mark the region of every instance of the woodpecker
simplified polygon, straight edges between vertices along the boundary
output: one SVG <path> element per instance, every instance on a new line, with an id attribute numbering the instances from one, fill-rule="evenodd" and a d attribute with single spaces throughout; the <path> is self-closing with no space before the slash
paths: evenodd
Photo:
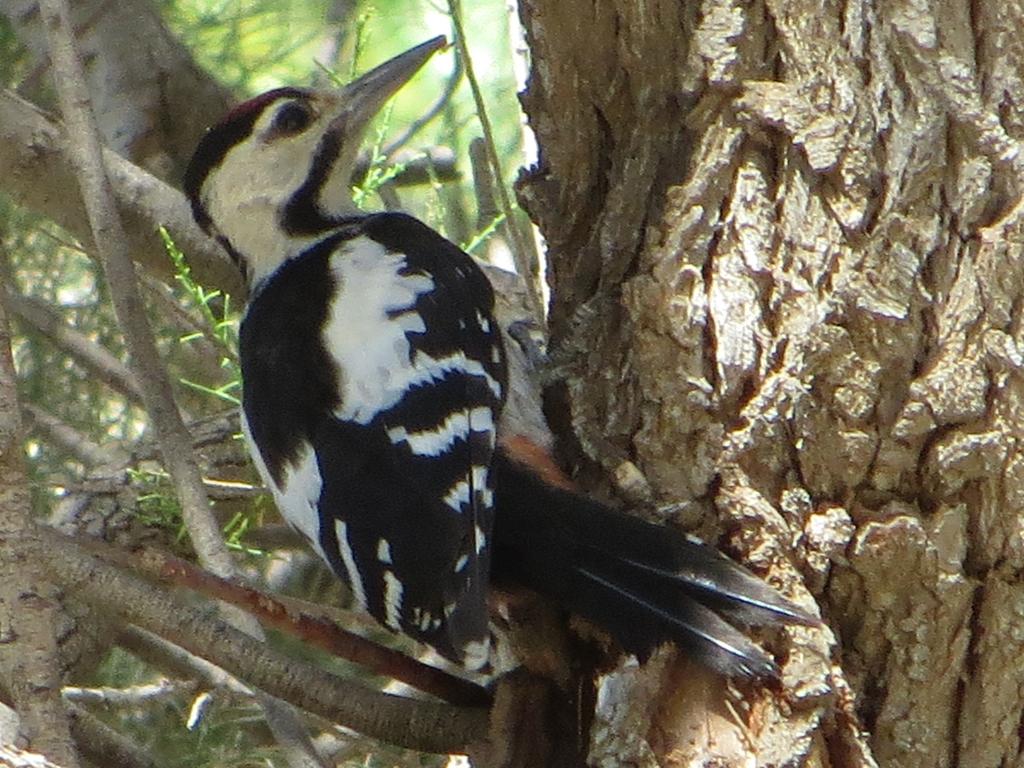
<path id="1" fill-rule="evenodd" d="M 727 676 L 765 677 L 776 671 L 772 659 L 733 625 L 815 621 L 772 588 L 713 548 L 665 526 L 650 524 L 578 493 L 531 463 L 521 436 L 498 434 L 508 387 L 506 353 L 494 311 L 493 289 L 474 259 L 419 221 L 402 213 L 363 213 L 353 205 L 349 184 L 364 128 L 384 104 L 446 42 L 441 36 L 399 55 L 338 90 L 280 87 L 238 105 L 201 140 L 183 182 L 197 223 L 218 241 L 247 277 L 250 292 L 240 331 L 243 432 L 256 467 L 285 518 L 348 586 L 356 602 L 383 625 L 424 643 L 468 670 L 485 668 L 490 655 L 488 596 L 491 587 L 531 589 L 606 630 L 623 649 L 644 659 L 663 642 L 674 642 Z"/>

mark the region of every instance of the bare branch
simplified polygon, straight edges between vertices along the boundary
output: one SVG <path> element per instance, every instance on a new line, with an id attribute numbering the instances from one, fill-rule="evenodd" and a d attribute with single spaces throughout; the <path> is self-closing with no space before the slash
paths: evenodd
<path id="1" fill-rule="evenodd" d="M 45 547 L 51 556 L 45 560 L 52 575 L 87 602 L 153 631 L 267 692 L 365 734 L 399 746 L 431 752 L 458 752 L 487 733 L 487 710 L 454 707 L 427 701 L 415 701 L 371 690 L 328 674 L 310 664 L 285 657 L 231 626 L 125 574 L 114 567 L 83 553 L 72 539 L 48 532 Z"/>
<path id="2" fill-rule="evenodd" d="M 88 107 L 88 98 L 70 31 L 66 8 L 62 0 L 48 0 L 40 5 L 50 37 L 55 80 L 71 143 L 70 148 L 92 228 L 120 326 L 124 332 L 131 359 L 148 413 L 155 427 L 164 461 L 173 479 L 194 544 L 202 561 L 218 573 L 229 574 L 233 570 L 230 557 L 220 538 L 219 530 L 212 518 L 199 471 L 193 459 L 191 440 L 177 410 L 170 381 L 162 364 L 139 292 L 126 238 L 103 165 L 97 131 Z"/>
<path id="3" fill-rule="evenodd" d="M 206 660 L 163 638 L 139 627 L 128 625 L 121 629 L 117 636 L 117 644 L 134 655 L 157 669 L 177 675 L 183 678 L 199 680 L 206 687 L 223 690 L 233 694 L 248 697 L 254 696 L 252 689 L 245 685 L 234 676 Z"/>
<path id="4" fill-rule="evenodd" d="M 501 211 L 494 196 L 496 184 L 492 168 L 489 163 L 486 142 L 483 138 L 477 137 L 470 142 L 469 155 L 473 176 L 473 184 L 474 192 L 477 202 L 477 229 L 481 230 L 491 224 L 499 215 Z"/>
<path id="5" fill-rule="evenodd" d="M 24 751 L 13 745 L 0 744 L 0 768 L 67 768 L 50 761 L 37 753 Z"/>
<path id="6" fill-rule="evenodd" d="M 474 684 L 345 630 L 329 620 L 290 609 L 287 604 L 255 589 L 230 582 L 198 569 L 190 563 L 148 546 L 134 556 L 99 542 L 89 545 L 104 558 L 167 583 L 185 587 L 217 600 L 230 603 L 254 615 L 263 623 L 290 634 L 335 655 L 454 704 L 465 706 L 484 706 L 491 699 L 485 690 Z"/>
<path id="7" fill-rule="evenodd" d="M 194 692 L 196 685 L 191 681 L 174 681 L 164 678 L 155 683 L 131 686 L 123 688 L 65 686 L 62 691 L 65 700 L 77 704 L 95 704 L 106 706 L 136 707 L 151 701 L 157 701 Z"/>
<path id="8" fill-rule="evenodd" d="M 148 272 L 167 282 L 173 280 L 173 271 L 155 227 L 164 225 L 174 241 L 187 255 L 196 280 L 205 286 L 220 289 L 234 296 L 244 297 L 245 289 L 241 276 L 220 247 L 194 224 L 188 204 L 180 192 L 108 149 L 103 149 L 103 158 L 129 240 L 131 254 Z M 67 144 L 60 126 L 33 105 L 9 91 L 0 91 L 0 172 L 4 179 L 4 190 L 21 204 L 50 218 L 87 244 L 92 240 L 87 217 L 76 184 Z M 428 157 L 395 158 L 405 163 L 405 170 L 393 181 L 398 185 L 428 183 L 432 172 L 441 181 L 458 179 L 454 155 L 446 148 L 431 148 Z M 355 171 L 364 175 L 369 163 L 363 163 Z"/>
<path id="9" fill-rule="evenodd" d="M 90 96 L 105 144 L 136 163 L 167 178 L 179 178 L 206 126 L 230 105 L 231 95 L 215 76 L 199 67 L 190 50 L 170 31 L 158 5 L 146 0 L 76 0 L 70 10 L 76 44 L 83 53 Z M 34 0 L 11 0 L 0 7 L 31 60 L 32 72 L 18 84 L 21 93 L 42 103 L 52 103 L 52 92 L 48 91 L 49 48 L 39 12 L 34 12 Z"/>
<path id="10" fill-rule="evenodd" d="M 156 768 L 156 763 L 135 743 L 84 709 L 69 704 L 68 711 L 71 721 L 72 733 L 83 755 L 98 765 L 112 765 L 121 768 Z"/>
<path id="11" fill-rule="evenodd" d="M 28 417 L 28 428 L 38 434 L 41 439 L 67 452 L 87 466 L 106 465 L 125 460 L 126 456 L 120 455 L 118 451 L 101 447 L 83 434 L 44 409 L 31 403 L 26 403 L 22 406 L 24 414 Z"/>
<path id="12" fill-rule="evenodd" d="M 0 675 L 34 747 L 70 768 L 78 764 L 63 703 L 60 698 L 60 666 L 56 639 L 57 633 L 58 609 L 49 586 L 44 583 L 31 553 L 34 536 L 27 479 L 22 454 L 22 428 L 16 388 L 16 377 L 10 345 L 10 333 L 0 292 L 0 639 Z"/>
<path id="13" fill-rule="evenodd" d="M 108 149 L 102 153 L 129 238 L 130 253 L 150 272 L 168 281 L 172 276 L 172 267 L 156 229 L 156 224 L 163 224 L 179 247 L 187 253 L 197 281 L 239 296 L 244 295 L 244 286 L 238 271 L 214 241 L 206 236 L 193 222 L 187 201 L 179 192 Z M 59 125 L 35 107 L 9 91 L 0 91 L 0 171 L 4 178 L 4 189 L 15 201 L 52 219 L 85 243 L 93 242 L 88 220 L 75 178 L 69 146 Z"/>
<path id="14" fill-rule="evenodd" d="M 52 308 L 40 301 L 8 291 L 3 301 L 13 314 L 44 335 L 104 383 L 136 404 L 142 405 L 142 396 L 135 378 L 130 370 L 110 352 L 67 324 Z"/>

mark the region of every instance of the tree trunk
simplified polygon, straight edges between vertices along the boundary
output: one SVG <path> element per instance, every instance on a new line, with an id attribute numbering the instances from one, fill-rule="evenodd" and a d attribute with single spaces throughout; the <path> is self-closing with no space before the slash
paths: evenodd
<path id="1" fill-rule="evenodd" d="M 567 401 L 579 462 L 600 464 L 630 500 L 645 500 L 727 547 L 797 600 L 816 598 L 833 633 L 797 630 L 766 640 L 784 664 L 782 688 L 751 688 L 731 707 L 723 684 L 670 659 L 615 677 L 598 753 L 663 765 L 972 766 L 1018 765 L 1024 704 L 1024 595 L 1019 576 L 1024 563 L 1024 462 L 1015 437 L 1022 432 L 1021 209 L 1019 190 L 1024 7 L 1019 3 L 739 0 L 523 0 L 521 11 L 535 63 L 524 103 L 541 148 L 540 163 L 520 180 L 520 199 L 540 226 L 549 248 L 554 353 L 567 376 L 549 395 Z"/>

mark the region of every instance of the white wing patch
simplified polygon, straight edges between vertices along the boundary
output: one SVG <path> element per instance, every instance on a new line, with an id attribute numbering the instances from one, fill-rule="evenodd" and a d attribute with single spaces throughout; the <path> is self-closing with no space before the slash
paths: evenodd
<path id="1" fill-rule="evenodd" d="M 488 433 L 490 437 L 490 446 L 493 450 L 494 441 L 495 427 L 492 410 L 484 406 L 479 406 L 471 410 L 469 414 L 469 424 L 472 431 L 477 432 Z"/>
<path id="2" fill-rule="evenodd" d="M 401 403 L 410 391 L 461 376 L 487 387 L 497 404 L 503 400 L 501 374 L 492 374 L 488 354 L 496 365 L 502 362 L 501 346 L 495 342 L 481 350 L 484 360 L 469 359 L 463 351 L 425 353 L 409 335 L 430 332 L 425 323 L 431 316 L 420 298 L 438 288 L 431 276 L 420 273 L 406 274 L 410 265 L 405 254 L 391 252 L 370 237 L 360 236 L 341 244 L 330 256 L 329 268 L 336 287 L 321 334 L 323 345 L 333 356 L 339 372 L 339 401 L 333 413 L 339 420 L 365 426 Z M 405 446 L 417 457 L 440 457 L 451 452 L 460 441 L 469 442 L 469 464 L 455 468 L 442 502 L 457 513 L 471 515 L 466 524 L 469 540 L 445 568 L 453 568 L 456 580 L 487 578 L 486 573 L 478 573 L 482 554 L 489 545 L 485 529 L 494 497 L 487 466 L 495 446 L 495 407 L 479 404 L 492 398 L 476 388 L 477 397 L 453 413 L 438 413 L 434 424 L 420 420 L 413 428 L 392 422 L 385 433 L 393 445 Z M 334 520 L 339 556 L 356 602 L 367 608 L 367 587 L 373 595 L 375 616 L 393 630 L 418 628 L 420 632 L 437 631 L 456 609 L 455 602 L 434 613 L 406 601 L 405 583 L 396 575 L 391 543 L 398 541 L 378 538 L 374 549 L 358 554 L 376 563 L 357 563 L 344 520 Z M 460 629 L 463 663 L 473 669 L 488 662 L 490 638 L 477 636 L 468 643 Z M 461 329 L 475 322 L 482 333 L 491 334 L 495 322 L 482 309 L 459 320 Z M 364 577 L 360 576 L 358 565 L 365 565 Z M 467 605 L 465 611 L 477 611 L 476 605 Z M 317 525 L 314 505 L 311 525 Z M 420 586 L 414 581 L 407 581 L 410 588 Z M 466 615 L 476 622 L 476 613 Z"/>
<path id="3" fill-rule="evenodd" d="M 408 433 L 401 427 L 392 428 L 388 433 L 393 442 L 407 441 L 414 453 L 426 455 L 438 455 L 448 449 L 458 436 L 467 437 L 470 432 L 486 434 L 490 451 L 495 447 L 495 427 L 491 408 L 480 406 L 469 411 L 451 415 L 437 429 L 414 433 Z M 482 503 L 488 507 L 493 506 L 493 492 L 488 483 L 488 467 L 480 465 L 470 465 L 469 476 L 455 482 L 441 500 L 449 507 L 460 512 L 471 503 L 474 492 L 481 494 Z"/>
<path id="4" fill-rule="evenodd" d="M 493 451 L 494 441 L 494 424 L 491 410 L 486 407 L 476 407 L 467 413 L 459 412 L 451 414 L 435 428 L 421 431 L 409 432 L 402 426 L 392 427 L 387 433 L 393 444 L 407 443 L 414 454 L 426 456 L 437 456 L 448 451 L 457 440 L 468 438 L 470 431 L 486 433 L 489 439 L 489 446 Z"/>
<path id="5" fill-rule="evenodd" d="M 502 385 L 477 361 L 468 359 L 460 352 L 437 358 L 421 352 L 413 352 L 405 334 L 426 331 L 424 321 L 414 307 L 419 297 L 435 288 L 434 279 L 422 274 L 402 275 L 407 263 L 403 254 L 389 252 L 378 242 L 364 236 L 347 241 L 331 257 L 331 271 L 338 284 L 323 331 L 325 347 L 333 352 L 344 375 L 341 382 L 341 404 L 335 413 L 338 418 L 364 425 L 370 423 L 377 414 L 396 405 L 413 387 L 442 380 L 454 370 L 482 379 L 499 401 L 502 396 Z M 478 320 L 486 333 L 491 324 L 481 314 Z M 424 434 L 424 451 L 432 441 Z"/>
<path id="6" fill-rule="evenodd" d="M 450 415 L 434 429 L 412 432 L 407 432 L 405 428 L 400 426 L 389 429 L 387 433 L 393 444 L 405 442 L 414 454 L 425 456 L 437 456 L 448 451 L 457 440 L 467 438 L 470 430 L 470 421 L 467 417 L 465 412 L 458 412 Z"/>
<path id="7" fill-rule="evenodd" d="M 424 610 L 419 607 L 412 608 L 412 621 L 413 625 L 418 626 L 421 631 L 425 632 L 429 630 L 435 630 L 439 628 L 441 624 L 441 619 L 432 615 L 430 612 Z"/>
<path id="8" fill-rule="evenodd" d="M 405 381 L 414 369 L 410 364 L 410 346 L 405 333 L 425 330 L 423 320 L 413 309 L 418 297 L 434 288 L 434 281 L 428 276 L 419 274 L 401 275 L 407 261 L 403 254 L 390 253 L 379 243 L 362 235 L 345 243 L 331 255 L 330 265 L 337 287 L 323 331 L 325 348 L 331 350 L 344 374 L 340 383 L 342 406 L 335 414 L 340 418 L 362 424 L 369 423 L 380 410 L 396 403 L 405 390 Z"/>
<path id="9" fill-rule="evenodd" d="M 464 480 L 459 480 L 453 485 L 442 499 L 446 505 L 455 510 L 461 512 L 464 506 L 469 504 L 470 500 L 470 486 L 468 481 Z"/>
<path id="10" fill-rule="evenodd" d="M 271 476 L 258 448 L 251 435 L 248 422 L 243 411 L 241 418 L 241 427 L 251 457 L 263 482 L 271 491 L 277 506 L 286 521 L 302 535 L 321 558 L 327 560 L 320 543 L 320 519 L 317 506 L 322 486 L 322 482 L 315 453 L 309 443 L 303 443 L 303 449 L 297 459 L 285 465 L 282 483 L 279 487 Z"/>
<path id="11" fill-rule="evenodd" d="M 357 603 L 363 608 L 367 608 L 367 602 L 365 590 L 361 577 L 355 562 L 352 548 L 348 538 L 347 525 L 343 520 L 335 519 L 335 533 L 341 558 L 346 570 L 349 586 Z"/>
<path id="12" fill-rule="evenodd" d="M 487 485 L 488 475 L 488 471 L 487 467 L 478 465 L 473 465 L 471 469 L 471 477 L 472 487 L 474 491 L 479 492 L 483 490 Z"/>
<path id="13" fill-rule="evenodd" d="M 385 589 L 384 600 L 386 616 L 385 621 L 386 625 L 395 630 L 400 630 L 400 624 L 403 590 L 402 583 L 391 570 L 385 570 L 383 576 Z"/>
<path id="14" fill-rule="evenodd" d="M 380 412 L 394 406 L 414 387 L 443 380 L 447 374 L 453 371 L 461 371 L 471 376 L 483 379 L 496 398 L 501 398 L 502 390 L 500 383 L 489 374 L 478 361 L 467 360 L 461 352 L 437 359 L 418 351 L 409 364 L 408 343 L 402 331 L 401 339 L 393 341 L 385 350 L 375 343 L 372 348 L 367 344 L 359 345 L 360 353 L 366 358 L 392 354 L 397 350 L 404 352 L 404 357 L 396 353 L 394 363 L 399 367 L 392 369 L 377 367 L 372 374 L 372 386 L 365 380 L 358 382 L 358 386 L 350 387 L 343 382 L 344 399 L 341 407 L 334 412 L 338 418 L 366 425 Z M 338 356 L 345 366 L 350 366 L 349 359 Z M 398 322 L 388 320 L 400 331 Z M 349 379 L 355 378 L 348 367 Z M 330 332 L 330 321 L 325 332 Z"/>

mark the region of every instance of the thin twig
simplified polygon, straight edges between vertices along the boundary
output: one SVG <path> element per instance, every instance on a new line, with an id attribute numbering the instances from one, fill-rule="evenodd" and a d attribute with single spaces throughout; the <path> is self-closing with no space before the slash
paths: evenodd
<path id="1" fill-rule="evenodd" d="M 314 59 L 322 69 L 318 70 L 313 82 L 314 87 L 323 87 L 327 85 L 327 75 L 329 71 L 333 70 L 348 34 L 352 15 L 356 9 L 356 0 L 335 0 L 329 4 L 325 18 L 326 23 L 323 36 Z"/>
<path id="2" fill-rule="evenodd" d="M 14 315 L 45 336 L 56 346 L 70 356 L 98 379 L 136 404 L 141 405 L 143 400 L 136 378 L 128 368 L 109 351 L 69 325 L 53 308 L 38 300 L 7 291 L 3 301 Z"/>
<path id="3" fill-rule="evenodd" d="M 112 449 L 98 445 L 86 436 L 43 408 L 32 403 L 25 403 L 22 407 L 26 416 L 29 430 L 36 432 L 43 441 L 51 444 L 73 456 L 88 467 L 111 465 L 126 461 L 127 456 L 116 449 Z"/>
<path id="4" fill-rule="evenodd" d="M 250 700 L 254 698 L 253 690 L 224 670 L 172 643 L 152 633 L 135 626 L 126 625 L 117 634 L 117 643 L 120 647 L 154 668 L 185 678 L 199 681 L 201 687 L 214 692 L 221 698 L 228 697 Z M 379 748 L 379 744 L 370 739 L 338 726 L 330 719 L 311 714 L 309 718 L 318 723 L 323 730 L 315 739 L 318 752 L 334 765 L 343 764 L 339 750 L 351 750 L 351 754 L 366 754 Z"/>
<path id="5" fill-rule="evenodd" d="M 249 698 L 255 697 L 252 689 L 221 668 L 169 641 L 144 629 L 127 624 L 118 631 L 116 642 L 119 646 L 156 669 L 187 679 L 197 679 L 204 687 L 225 691 L 233 695 Z"/>
<path id="6" fill-rule="evenodd" d="M 532 314 L 540 327 L 545 327 L 545 316 L 535 277 L 537 271 L 529 259 L 530 250 L 523 241 L 522 234 L 518 227 L 512 225 L 514 218 L 514 207 L 506 187 L 492 128 L 481 89 L 475 74 L 467 43 L 462 19 L 461 0 L 448 0 L 448 5 L 455 31 L 455 43 L 462 59 L 475 104 L 477 114 L 484 136 L 490 162 L 492 166 L 502 210 L 508 223 L 513 261 L 517 271 L 528 288 L 527 295 Z"/>
<path id="7" fill-rule="evenodd" d="M 172 386 L 158 353 L 140 294 L 126 237 L 103 162 L 102 147 L 71 30 L 66 0 L 42 0 L 39 7 L 49 40 L 54 80 L 69 142 L 69 153 L 80 185 L 93 236 L 120 325 L 126 339 L 132 365 L 159 442 L 164 463 L 171 476 L 190 538 L 203 566 L 224 577 L 234 574 L 233 562 L 214 518 L 191 447 L 191 440 L 175 404 Z M 294 766 L 322 765 L 298 717 L 268 698 L 263 703 L 268 723 Z M 255 636 L 262 635 L 258 625 L 247 615 L 238 612 L 226 614 L 238 625 Z"/>
<path id="8" fill-rule="evenodd" d="M 396 187 L 414 186 L 433 183 L 434 181 L 451 182 L 459 181 L 461 177 L 457 165 L 457 158 L 451 148 L 444 146 L 432 146 L 421 150 L 397 149 L 385 156 L 390 164 L 400 167 L 396 175 L 389 181 Z M 360 156 L 356 163 L 351 182 L 353 186 L 360 186 L 365 180 L 372 165 L 370 155 L 367 153 Z M 389 147 L 385 147 L 381 152 L 382 156 Z"/>
<path id="9" fill-rule="evenodd" d="M 395 154 L 403 147 L 421 130 L 439 115 L 446 107 L 456 91 L 465 71 L 462 62 L 462 57 L 456 52 L 454 69 L 450 75 L 442 92 L 432 105 L 418 118 L 414 121 L 400 134 L 382 148 L 379 153 L 392 162 L 396 162 Z"/>
<path id="10" fill-rule="evenodd" d="M 309 552 L 308 545 L 292 527 L 286 524 L 274 524 L 270 523 L 251 528 L 245 533 L 244 541 L 249 546 L 262 550 L 299 550 L 303 552 Z"/>
<path id="11" fill-rule="evenodd" d="M 179 337 L 192 336 L 188 343 L 194 347 L 198 356 L 202 358 L 204 365 L 210 371 L 219 371 L 221 357 L 237 362 L 237 351 L 221 339 L 205 320 L 195 317 L 189 309 L 181 305 L 170 289 L 168 285 L 152 276 L 144 276 L 143 287 L 165 317 L 169 319 Z"/>
<path id="12" fill-rule="evenodd" d="M 146 703 L 193 693 L 197 686 L 193 681 L 173 681 L 165 678 L 155 683 L 130 686 L 122 688 L 65 686 L 61 692 L 65 700 L 77 704 L 89 704 L 105 706 L 136 707 Z"/>

